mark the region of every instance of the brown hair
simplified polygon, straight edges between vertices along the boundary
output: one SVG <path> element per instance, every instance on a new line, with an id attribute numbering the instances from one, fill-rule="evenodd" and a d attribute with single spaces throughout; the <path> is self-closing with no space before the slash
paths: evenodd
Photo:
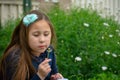
<path id="1" fill-rule="evenodd" d="M 5 50 L 3 56 L 1 60 L 0 67 L 0 79 L 4 79 L 2 78 L 7 77 L 5 71 L 6 73 L 5 69 L 6 65 L 4 65 L 5 60 L 10 53 L 10 51 L 14 50 L 15 48 L 19 48 L 20 50 L 20 56 L 19 61 L 18 61 L 16 70 L 13 76 L 13 80 L 22 80 L 29 79 L 30 76 L 36 72 L 32 64 L 31 57 L 31 50 L 28 44 L 28 36 L 29 28 L 31 24 L 27 27 L 23 24 L 23 18 L 18 25 L 18 27 L 17 25 L 13 33 L 11 40 L 9 44 Z M 51 31 L 52 34 L 51 39 L 51 43 L 54 47 L 55 45 L 56 40 L 55 33 L 53 27 L 53 26 L 50 21 L 48 17 L 43 13 L 39 11 L 35 10 L 34 10 L 29 13 L 27 14 L 31 14 L 33 13 L 37 15 L 38 17 L 39 18 L 35 21 L 34 22 L 34 23 L 40 20 L 44 20 L 43 19 L 49 24 Z"/>

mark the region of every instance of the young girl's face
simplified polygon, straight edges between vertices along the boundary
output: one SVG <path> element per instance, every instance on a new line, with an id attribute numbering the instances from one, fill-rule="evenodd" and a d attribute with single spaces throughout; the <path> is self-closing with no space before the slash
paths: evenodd
<path id="1" fill-rule="evenodd" d="M 32 50 L 33 55 L 38 56 L 42 53 L 49 47 L 51 40 L 51 31 L 50 27 L 46 21 L 45 20 L 41 20 L 39 21 L 38 21 L 32 24 L 29 29 L 28 38 L 28 43 L 30 47 Z"/>

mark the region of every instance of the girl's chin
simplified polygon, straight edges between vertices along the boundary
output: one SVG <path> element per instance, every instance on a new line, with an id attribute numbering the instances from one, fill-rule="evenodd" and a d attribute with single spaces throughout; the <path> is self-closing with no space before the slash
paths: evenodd
<path id="1" fill-rule="evenodd" d="M 44 53 L 46 51 L 44 50 L 40 50 L 39 53 Z"/>
<path id="2" fill-rule="evenodd" d="M 46 49 L 41 49 L 39 50 L 33 51 L 33 53 L 38 54 L 38 55 L 44 53 Z"/>

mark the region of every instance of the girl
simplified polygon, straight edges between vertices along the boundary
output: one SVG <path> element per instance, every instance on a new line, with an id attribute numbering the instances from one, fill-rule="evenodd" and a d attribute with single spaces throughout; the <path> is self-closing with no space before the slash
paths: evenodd
<path id="1" fill-rule="evenodd" d="M 43 13 L 36 10 L 33 10 L 23 18 L 19 24 L 15 29 L 13 33 L 12 38 L 10 43 L 5 50 L 5 51 L 1 60 L 0 69 L 0 80 L 51 80 L 55 80 L 59 78 L 63 78 L 61 74 L 59 73 L 56 65 L 56 61 L 55 57 L 53 44 L 55 43 L 55 35 L 52 24 L 51 23 L 48 17 Z"/>

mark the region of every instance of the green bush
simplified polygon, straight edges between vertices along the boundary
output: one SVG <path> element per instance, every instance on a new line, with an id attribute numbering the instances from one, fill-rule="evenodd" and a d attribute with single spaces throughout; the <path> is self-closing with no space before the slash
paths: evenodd
<path id="1" fill-rule="evenodd" d="M 120 55 L 120 28 L 117 22 L 114 21 L 110 18 L 102 18 L 101 15 L 100 17 L 96 11 L 92 11 L 88 9 L 72 9 L 74 10 L 64 12 L 64 11 L 57 9 L 55 9 L 49 13 L 50 18 L 54 24 L 56 31 L 58 40 L 57 55 L 57 61 L 60 72 L 62 72 L 64 76 L 69 78 L 71 80 L 75 80 L 88 79 L 93 77 L 97 74 L 99 74 L 103 72 L 107 73 L 108 72 L 118 75 L 120 74 L 120 64 L 119 66 L 120 60 L 119 61 Z"/>
<path id="2" fill-rule="evenodd" d="M 13 30 L 19 21 L 19 19 L 15 19 L 17 20 L 8 20 L 4 26 L 0 27 L 0 38 L 1 36 L 0 41 L 0 57 L 1 55 L 4 51 L 4 50 L 10 41 L 10 40 Z"/>
<path id="3" fill-rule="evenodd" d="M 58 44 L 57 45 L 56 56 L 57 54 L 57 62 L 60 73 L 62 73 L 64 77 L 68 78 L 70 80 L 107 80 L 116 80 L 120 79 L 120 64 L 119 66 L 120 60 L 119 61 L 120 56 L 120 29 L 119 24 L 110 18 L 102 18 L 101 15 L 100 17 L 96 11 L 94 11 L 87 9 L 74 9 L 67 11 L 63 12 L 65 11 L 58 9 L 52 9 L 48 14 L 53 24 L 56 31 Z M 18 19 L 16 23 L 16 21 L 14 21 L 7 23 L 6 27 L 2 29 L 0 29 L 0 37 L 1 35 L 0 42 L 0 52 L 1 54 L 10 40 L 10 37 L 15 25 L 20 21 Z"/>
<path id="4" fill-rule="evenodd" d="M 99 73 L 101 74 L 97 74 L 94 78 L 90 79 L 87 80 L 119 80 L 120 79 L 117 75 L 110 73 L 105 74 L 107 73 Z"/>

